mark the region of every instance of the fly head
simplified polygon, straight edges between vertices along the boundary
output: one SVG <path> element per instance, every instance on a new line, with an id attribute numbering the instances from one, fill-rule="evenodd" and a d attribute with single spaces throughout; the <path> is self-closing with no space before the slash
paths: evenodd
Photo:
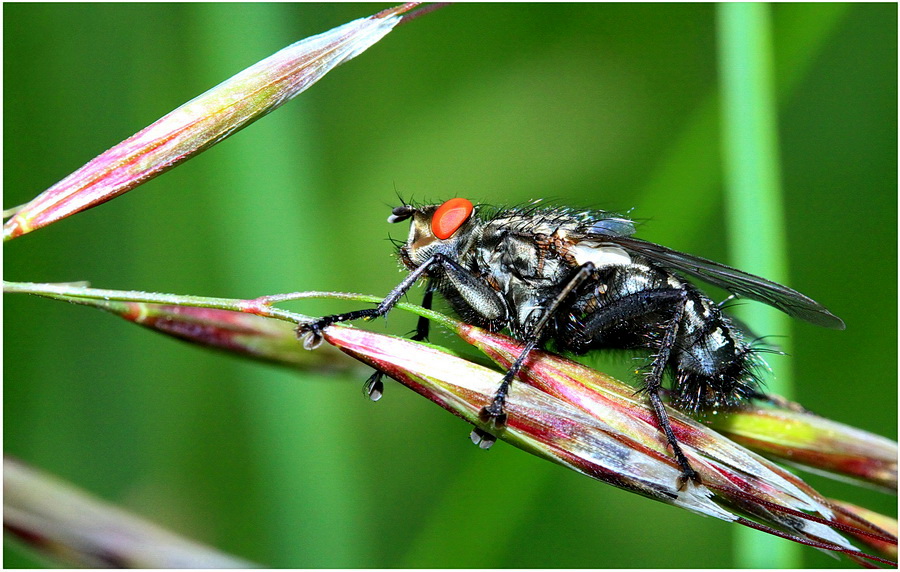
<path id="1" fill-rule="evenodd" d="M 415 206 L 407 205 L 394 208 L 387 222 L 394 223 L 410 219 L 410 229 L 407 241 L 400 249 L 400 257 L 405 266 L 412 270 L 418 267 L 435 254 L 443 254 L 456 260 L 464 245 L 468 243 L 479 224 L 478 218 L 473 215 L 475 208 L 471 202 L 462 198 L 455 198 L 438 205 Z"/>

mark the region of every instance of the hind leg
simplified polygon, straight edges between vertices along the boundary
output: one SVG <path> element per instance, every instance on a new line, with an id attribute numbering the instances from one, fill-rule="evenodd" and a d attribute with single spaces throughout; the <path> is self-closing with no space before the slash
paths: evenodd
<path id="1" fill-rule="evenodd" d="M 669 364 L 687 301 L 687 292 L 682 289 L 667 289 L 647 290 L 628 295 L 613 301 L 591 313 L 580 333 L 588 340 L 602 339 L 604 333 L 615 327 L 626 325 L 630 321 L 646 317 L 650 315 L 668 314 L 664 332 L 655 348 L 656 352 L 651 363 L 649 372 L 644 379 L 644 386 L 642 390 L 647 395 L 660 427 L 666 438 L 681 469 L 679 480 L 679 488 L 683 488 L 689 480 L 700 484 L 699 474 L 692 468 L 673 431 L 660 394 L 662 390 L 662 378 L 667 365 Z"/>

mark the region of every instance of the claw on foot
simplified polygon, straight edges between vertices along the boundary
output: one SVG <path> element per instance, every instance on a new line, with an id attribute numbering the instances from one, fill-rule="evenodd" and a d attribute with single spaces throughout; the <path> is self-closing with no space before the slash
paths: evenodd
<path id="1" fill-rule="evenodd" d="M 498 430 L 501 430 L 506 427 L 508 416 L 503 410 L 502 404 L 495 402 L 488 406 L 482 408 L 479 413 L 479 419 L 483 422 Z"/>
<path id="2" fill-rule="evenodd" d="M 693 469 L 689 465 L 686 467 L 682 467 L 682 472 L 677 481 L 679 491 L 685 490 L 688 482 L 692 482 L 695 485 L 702 485 L 702 481 L 699 473 Z"/>
<path id="3" fill-rule="evenodd" d="M 317 348 L 321 345 L 323 341 L 323 337 L 319 333 L 313 332 L 309 332 L 304 339 L 303 342 L 304 349 L 309 350 L 313 350 Z"/>
<path id="4" fill-rule="evenodd" d="M 313 350 L 319 347 L 323 341 L 323 337 L 321 333 L 321 327 L 314 323 L 309 323 L 301 324 L 296 330 L 297 335 L 302 341 L 304 349 L 309 350 Z"/>
<path id="5" fill-rule="evenodd" d="M 493 435 L 477 427 L 470 433 L 470 437 L 473 443 L 479 446 L 479 448 L 486 450 L 490 448 L 496 441 L 496 437 Z"/>
<path id="6" fill-rule="evenodd" d="M 364 391 L 371 401 L 376 402 L 383 396 L 384 386 L 382 379 L 383 375 L 381 371 L 376 371 L 366 380 L 364 387 Z"/>

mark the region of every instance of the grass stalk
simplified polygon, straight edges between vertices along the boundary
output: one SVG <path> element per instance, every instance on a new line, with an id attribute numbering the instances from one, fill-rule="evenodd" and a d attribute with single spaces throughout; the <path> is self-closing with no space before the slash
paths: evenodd
<path id="1" fill-rule="evenodd" d="M 718 6 L 718 37 L 726 217 L 731 263 L 735 266 L 766 277 L 780 283 L 788 282 L 785 222 L 781 189 L 770 16 L 770 8 L 767 4 L 745 3 L 725 3 Z M 796 547 L 750 530 L 738 530 L 735 537 L 736 566 L 751 568 L 791 568 L 801 565 L 800 551 Z M 789 318 L 775 310 L 761 305 L 738 309 L 738 313 L 755 332 L 785 336 L 790 328 Z M 786 363 L 769 360 L 774 374 L 767 381 L 767 390 L 788 397 L 792 395 L 790 370 Z M 778 339 L 781 350 L 787 351 L 782 337 Z"/>

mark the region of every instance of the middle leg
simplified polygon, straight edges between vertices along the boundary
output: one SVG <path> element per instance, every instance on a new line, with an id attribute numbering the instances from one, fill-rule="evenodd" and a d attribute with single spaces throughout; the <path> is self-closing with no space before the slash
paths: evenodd
<path id="1" fill-rule="evenodd" d="M 511 382 L 522 367 L 531 351 L 541 342 L 544 329 L 549 321 L 558 311 L 563 301 L 580 285 L 591 276 L 595 269 L 595 265 L 589 262 L 580 267 L 563 288 L 551 301 L 527 337 L 525 346 L 505 374 L 490 404 L 480 410 L 479 417 L 482 422 L 489 425 L 496 431 L 502 431 L 506 424 L 507 416 L 504 407 Z M 482 448 L 487 450 L 496 440 L 496 436 L 492 433 L 476 427 L 471 434 L 472 440 Z"/>

